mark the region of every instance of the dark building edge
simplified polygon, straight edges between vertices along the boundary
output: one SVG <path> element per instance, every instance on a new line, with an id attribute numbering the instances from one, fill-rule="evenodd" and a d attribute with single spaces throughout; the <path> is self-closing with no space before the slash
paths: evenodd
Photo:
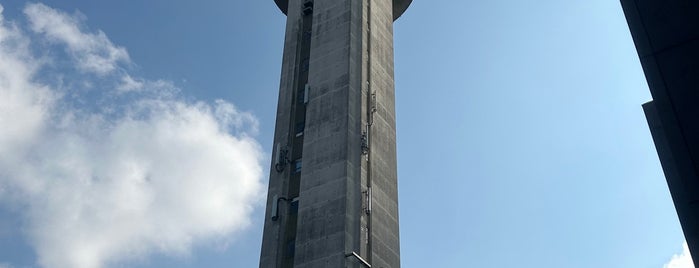
<path id="1" fill-rule="evenodd" d="M 689 249 L 693 256 L 694 265 L 699 268 L 699 64 L 699 1 L 662 0 L 620 0 L 653 100 L 643 105 L 646 116 L 673 201 Z"/>
<path id="2" fill-rule="evenodd" d="M 675 155 L 682 153 L 676 151 L 687 146 L 671 133 L 678 133 L 677 125 L 669 123 L 667 119 L 663 120 L 657 109 L 654 100 L 644 104 L 643 108 L 653 139 L 672 198 L 681 225 L 689 248 L 691 252 L 698 252 L 699 232 L 699 204 L 692 201 L 683 180 L 690 178 L 697 179 L 695 175 L 691 172 L 691 167 L 677 160 Z M 693 258 L 694 266 L 699 268 L 699 258 Z"/>
<path id="3" fill-rule="evenodd" d="M 393 0 L 393 13 L 394 21 L 396 20 L 405 12 L 412 2 L 412 0 Z M 290 0 L 274 0 L 276 4 L 282 12 L 286 15 L 288 11 L 288 1 Z"/>

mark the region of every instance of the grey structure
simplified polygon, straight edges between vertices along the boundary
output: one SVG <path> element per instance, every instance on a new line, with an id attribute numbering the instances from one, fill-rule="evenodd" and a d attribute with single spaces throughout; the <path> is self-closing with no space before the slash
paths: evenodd
<path id="1" fill-rule="evenodd" d="M 694 260 L 695 266 L 699 267 L 699 1 L 693 0 L 621 0 L 622 5 L 654 100 L 643 105 L 650 128 L 683 231 Z"/>
<path id="2" fill-rule="evenodd" d="M 286 32 L 275 131 L 266 214 L 260 262 L 261 268 L 280 267 L 371 267 L 400 268 L 398 216 L 393 53 L 393 23 L 407 8 L 412 0 L 274 0 L 281 11 L 287 15 Z"/>

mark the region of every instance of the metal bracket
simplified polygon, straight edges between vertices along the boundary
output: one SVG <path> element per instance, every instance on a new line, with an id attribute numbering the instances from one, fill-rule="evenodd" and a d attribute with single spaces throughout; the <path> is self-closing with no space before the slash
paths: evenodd
<path id="1" fill-rule="evenodd" d="M 302 11 L 304 15 L 309 15 L 313 13 L 313 2 L 312 0 L 308 0 L 303 3 L 303 11 Z"/>
<path id="2" fill-rule="evenodd" d="M 353 256 L 354 257 L 358 260 L 365 266 L 369 268 L 371 268 L 371 265 L 358 254 L 356 252 L 352 252 L 347 254 L 346 253 L 345 257 L 349 257 Z"/>
<path id="3" fill-rule="evenodd" d="M 362 155 L 366 155 L 369 153 L 368 136 L 367 131 L 364 131 L 361 136 L 361 145 Z"/>
<path id="4" fill-rule="evenodd" d="M 283 171 L 285 166 L 289 163 L 289 160 L 287 156 L 288 154 L 288 149 L 285 147 L 281 147 L 278 143 L 277 145 L 276 153 L 277 155 L 277 159 L 275 164 L 275 168 L 277 172 L 281 172 Z"/>
<path id="5" fill-rule="evenodd" d="M 372 206 L 372 188 L 370 187 L 365 191 L 362 192 L 365 194 L 366 202 L 365 213 L 367 214 L 371 214 Z"/>
<path id="6" fill-rule="evenodd" d="M 376 112 L 377 110 L 377 97 L 376 93 L 372 93 L 371 96 L 371 104 L 370 111 L 372 114 Z"/>

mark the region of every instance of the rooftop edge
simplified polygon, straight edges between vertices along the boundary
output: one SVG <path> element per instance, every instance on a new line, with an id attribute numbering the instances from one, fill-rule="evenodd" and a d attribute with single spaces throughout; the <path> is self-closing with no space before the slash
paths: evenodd
<path id="1" fill-rule="evenodd" d="M 394 21 L 398 19 L 407 9 L 411 3 L 413 1 L 411 0 L 393 0 L 393 15 Z M 276 4 L 282 12 L 286 15 L 288 10 L 288 1 L 290 0 L 274 0 Z"/>

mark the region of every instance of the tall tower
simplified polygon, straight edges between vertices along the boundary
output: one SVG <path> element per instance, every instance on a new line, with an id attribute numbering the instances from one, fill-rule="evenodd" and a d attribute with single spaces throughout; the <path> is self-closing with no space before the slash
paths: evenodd
<path id="1" fill-rule="evenodd" d="M 655 144 L 682 228 L 696 267 L 699 267 L 699 1 L 693 0 L 621 0 L 622 4 L 652 96 L 654 100 L 643 105 Z"/>
<path id="2" fill-rule="evenodd" d="M 400 268 L 398 216 L 393 51 L 393 23 L 407 8 L 413 0 L 275 0 L 277 5 L 287 16 L 286 31 L 268 196 L 260 263 L 260 268 L 313 267 L 371 267 Z"/>

